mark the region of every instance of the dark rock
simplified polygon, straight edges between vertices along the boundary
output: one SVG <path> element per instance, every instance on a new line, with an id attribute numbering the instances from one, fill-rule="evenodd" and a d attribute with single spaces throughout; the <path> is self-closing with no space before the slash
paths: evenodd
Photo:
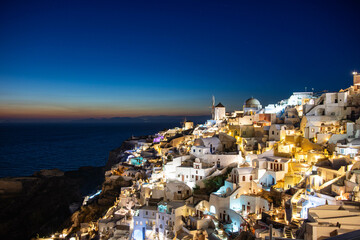
<path id="1" fill-rule="evenodd" d="M 120 147 L 110 151 L 108 160 L 106 166 L 105 164 L 105 169 L 106 171 L 111 169 L 112 166 L 120 162 L 124 161 L 127 157 L 128 155 L 124 153 L 126 150 L 133 149 L 134 147 L 134 143 L 130 141 L 124 141 Z"/>
<path id="2" fill-rule="evenodd" d="M 85 189 L 94 188 L 102 183 L 104 178 L 104 170 L 101 166 L 100 168 L 89 168 L 76 171 L 66 172 L 60 175 L 60 171 L 40 171 L 40 174 L 36 174 L 32 177 L 12 178 L 1 179 L 0 181 L 10 182 L 14 181 L 22 185 L 22 189 L 17 188 L 16 194 L 7 192 L 0 195 L 0 233 L 1 239 L 30 239 L 38 234 L 41 236 L 48 236 L 58 230 L 62 229 L 66 220 L 72 215 L 68 207 L 75 202 L 82 202 L 82 196 Z"/>

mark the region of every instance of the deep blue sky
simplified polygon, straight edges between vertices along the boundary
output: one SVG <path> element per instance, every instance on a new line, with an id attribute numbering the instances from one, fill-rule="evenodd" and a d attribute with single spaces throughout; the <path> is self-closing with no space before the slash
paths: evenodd
<path id="1" fill-rule="evenodd" d="M 208 113 L 212 94 L 230 110 L 240 109 L 244 101 L 253 95 L 265 105 L 286 98 L 294 91 L 314 88 L 318 91 L 326 89 L 337 90 L 350 86 L 352 81 L 351 71 L 360 69 L 360 1 L 148 1 L 55 1 L 18 1 L 10 0 L 0 2 L 0 118 L 55 117 L 100 117 L 169 114 L 185 114 L 192 115 Z"/>

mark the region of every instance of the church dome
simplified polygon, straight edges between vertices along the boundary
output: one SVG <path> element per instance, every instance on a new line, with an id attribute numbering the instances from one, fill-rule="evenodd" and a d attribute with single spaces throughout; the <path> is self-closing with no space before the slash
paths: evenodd
<path id="1" fill-rule="evenodd" d="M 251 108 L 256 107 L 254 108 L 261 106 L 260 102 L 258 102 L 260 101 L 254 98 L 250 98 L 246 100 L 244 106 L 248 108 Z"/>

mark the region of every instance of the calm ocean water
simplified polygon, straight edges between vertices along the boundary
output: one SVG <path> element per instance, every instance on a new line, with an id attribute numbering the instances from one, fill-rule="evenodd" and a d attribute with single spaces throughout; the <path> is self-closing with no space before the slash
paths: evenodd
<path id="1" fill-rule="evenodd" d="M 105 165 L 108 157 L 109 151 L 120 146 L 122 142 L 133 135 L 135 136 L 152 134 L 164 129 L 180 125 L 180 123 L 92 123 L 88 124 L 80 123 L 49 123 L 43 124 L 27 123 L 25 124 L 0 124 L 0 177 L 13 176 L 25 176 L 30 175 L 41 169 L 45 169 L 58 168 L 62 170 L 75 170 L 82 166 L 101 166 Z"/>

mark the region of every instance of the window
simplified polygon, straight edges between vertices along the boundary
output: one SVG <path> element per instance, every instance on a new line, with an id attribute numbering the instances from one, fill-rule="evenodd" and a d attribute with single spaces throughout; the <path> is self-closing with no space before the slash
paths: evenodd
<path id="1" fill-rule="evenodd" d="M 192 178 L 194 178 L 194 175 L 192 175 Z"/>
<path id="2" fill-rule="evenodd" d="M 198 174 L 198 171 L 196 169 L 196 174 Z"/>
<path id="3" fill-rule="evenodd" d="M 178 191 L 178 194 L 181 194 L 181 191 Z"/>
<path id="4" fill-rule="evenodd" d="M 196 150 L 194 148 L 193 150 L 194 154 Z"/>
<path id="5" fill-rule="evenodd" d="M 148 211 L 147 212 L 146 210 L 145 215 L 148 215 Z"/>
<path id="6" fill-rule="evenodd" d="M 275 133 L 273 130 L 272 132 L 273 136 Z"/>
<path id="7" fill-rule="evenodd" d="M 250 181 L 253 179 L 252 174 L 250 177 Z"/>

